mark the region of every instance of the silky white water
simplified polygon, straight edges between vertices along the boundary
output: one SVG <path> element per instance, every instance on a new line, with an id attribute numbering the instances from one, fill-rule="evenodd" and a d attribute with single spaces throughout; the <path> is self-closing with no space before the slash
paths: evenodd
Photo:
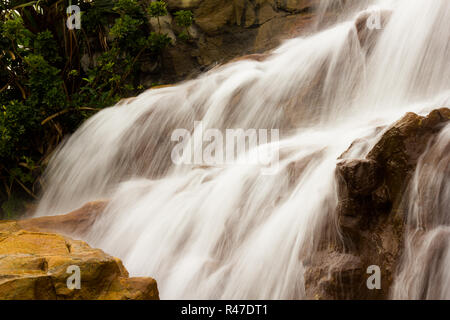
<path id="1" fill-rule="evenodd" d="M 356 138 L 365 141 L 347 157 L 364 157 L 380 136 L 380 130 L 398 119 L 407 111 L 426 113 L 435 107 L 450 106 L 450 2 L 446 0 L 395 0 L 389 1 L 362 1 L 358 7 L 343 8 L 342 18 L 324 29 L 326 15 L 318 15 L 318 27 L 310 35 L 286 41 L 263 61 L 243 60 L 215 68 L 197 79 L 174 86 L 145 92 L 128 103 L 103 110 L 89 120 L 61 146 L 49 165 L 46 176 L 47 188 L 38 207 L 37 215 L 64 214 L 92 200 L 109 199 L 109 205 L 86 239 L 90 244 L 122 259 L 131 275 L 152 276 L 157 280 L 161 298 L 300 299 L 305 297 L 303 281 L 303 262 L 317 247 L 317 239 L 321 238 L 325 222 L 334 221 L 337 199 L 334 175 L 337 159 Z M 275 174 L 263 175 L 258 165 L 197 166 L 193 165 L 174 166 L 171 159 L 171 133 L 179 127 L 194 131 L 194 121 L 202 121 L 204 128 L 280 129 L 281 140 L 278 145 L 279 161 Z M 355 23 L 362 17 L 375 13 L 380 9 L 390 17 L 380 30 L 372 30 L 365 41 L 360 41 Z M 323 1 L 319 9 L 323 14 L 332 5 L 340 6 L 341 1 Z M 331 237 L 340 236 L 336 227 L 326 233 Z M 398 287 L 406 287 L 410 279 L 400 280 Z M 400 293 L 413 298 L 412 289 Z M 449 201 L 448 192 L 442 199 Z"/>
<path id="2" fill-rule="evenodd" d="M 450 299 L 450 217 L 449 213 L 450 199 L 450 125 L 447 125 L 436 139 L 431 142 L 419 161 L 414 177 L 404 198 L 404 202 L 408 209 L 408 219 L 404 258 L 392 290 L 392 297 L 398 299 Z"/>

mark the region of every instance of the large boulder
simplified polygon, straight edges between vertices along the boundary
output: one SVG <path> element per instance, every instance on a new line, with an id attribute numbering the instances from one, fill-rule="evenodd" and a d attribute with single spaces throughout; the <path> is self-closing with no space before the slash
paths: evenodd
<path id="1" fill-rule="evenodd" d="M 403 250 L 406 213 L 401 200 L 417 165 L 419 159 L 432 139 L 436 137 L 445 123 L 450 120 L 450 109 L 442 108 L 431 112 L 425 117 L 412 113 L 408 113 L 384 132 L 380 139 L 364 159 L 348 159 L 339 161 L 336 170 L 339 202 L 337 209 L 337 223 L 343 239 L 335 241 L 324 239 L 320 250 L 306 265 L 307 272 L 305 278 L 307 295 L 313 299 L 383 299 L 388 298 L 394 275 Z M 365 281 L 370 275 L 365 272 L 370 265 L 379 265 L 381 272 L 381 290 L 368 290 Z"/>
<path id="2" fill-rule="evenodd" d="M 37 231 L 23 230 L 24 225 L 32 225 L 32 223 L 12 221 L 0 221 L 0 299 L 93 299 L 122 300 L 126 299 L 151 300 L 159 299 L 156 281 L 151 278 L 130 278 L 127 271 L 120 260 L 109 255 L 100 250 L 89 247 L 85 242 L 71 239 L 58 234 Z M 70 289 L 66 282 L 72 274 L 69 266 L 76 266 L 80 268 L 81 288 Z M 39 220 L 41 224 L 43 220 Z"/>

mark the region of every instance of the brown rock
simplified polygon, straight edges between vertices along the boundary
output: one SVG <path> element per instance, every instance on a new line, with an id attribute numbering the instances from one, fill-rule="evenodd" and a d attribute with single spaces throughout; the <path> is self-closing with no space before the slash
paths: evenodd
<path id="1" fill-rule="evenodd" d="M 310 10 L 313 8 L 317 5 L 317 1 L 311 0 L 277 0 L 276 3 L 277 7 L 283 10 L 284 10 L 295 13 L 295 12 L 299 12 L 308 9 L 306 10 Z"/>
<path id="2" fill-rule="evenodd" d="M 345 185 L 345 189 L 350 195 L 361 196 L 366 196 L 376 189 L 380 183 L 380 169 L 377 163 L 373 160 L 362 159 L 360 160 L 344 160 L 337 165 L 337 173 Z"/>
<path id="3" fill-rule="evenodd" d="M 424 151 L 429 140 L 442 128 L 442 124 L 450 119 L 450 110 L 445 108 L 432 111 L 426 118 L 413 113 L 408 113 L 400 120 L 387 130 L 380 140 L 369 153 L 367 158 L 376 161 L 380 166 L 383 172 L 385 184 L 394 204 L 397 204 L 401 197 L 403 189 L 415 167 L 420 156 Z"/>
<path id="4" fill-rule="evenodd" d="M 214 34 L 220 31 L 220 29 L 230 23 L 233 16 L 234 10 L 234 6 L 233 2 L 225 0 L 211 0 L 209 1 L 202 1 L 198 8 L 194 11 L 195 15 L 195 21 L 198 26 L 207 34 Z"/>
<path id="5" fill-rule="evenodd" d="M 167 6 L 170 10 L 175 10 L 184 9 L 184 10 L 188 9 L 192 9 L 197 8 L 202 1 L 205 1 L 203 0 L 166 0 Z"/>
<path id="6" fill-rule="evenodd" d="M 318 300 L 327 299 L 345 299 L 351 296 L 356 286 L 358 290 L 361 285 L 364 285 L 363 276 L 365 272 L 363 264 L 360 258 L 354 255 L 350 254 L 334 252 L 320 252 L 306 265 L 307 269 L 305 273 L 306 295 L 312 299 Z"/>
<path id="7" fill-rule="evenodd" d="M 106 201 L 97 201 L 93 202 L 89 202 L 79 209 L 67 214 L 55 216 L 47 216 L 17 221 L 18 226 L 23 229 L 38 231 L 49 231 L 62 233 L 66 235 L 72 235 L 83 236 L 105 208 L 108 202 Z"/>
<path id="8" fill-rule="evenodd" d="M 366 13 L 359 16 L 355 24 L 357 32 L 358 38 L 362 48 L 365 48 L 367 52 L 371 52 L 376 42 L 377 38 L 381 35 L 382 31 L 388 23 L 390 18 L 392 14 L 392 11 L 384 10 L 379 11 L 380 17 L 380 29 L 371 29 L 367 26 L 370 13 Z"/>
<path id="9" fill-rule="evenodd" d="M 435 137 L 446 122 L 450 120 L 450 110 L 446 108 L 435 110 L 425 117 L 412 113 L 407 114 L 388 129 L 368 154 L 367 159 L 353 159 L 342 161 L 337 165 L 338 189 L 339 200 L 337 213 L 338 225 L 343 237 L 339 240 L 322 244 L 322 250 L 315 254 L 307 268 L 305 279 L 307 293 L 310 298 L 331 299 L 384 299 L 388 297 L 394 273 L 403 249 L 405 222 L 404 209 L 401 204 L 401 199 L 419 159 L 431 139 Z M 381 270 L 381 290 L 368 290 L 365 282 L 368 277 L 366 270 L 369 265 L 378 265 Z"/>
<path id="10" fill-rule="evenodd" d="M 168 2 L 168 7 L 171 12 L 180 9 L 189 9 L 193 11 L 195 22 L 193 28 L 195 35 L 188 44 L 177 40 L 177 45 L 169 48 L 164 56 L 164 73 L 159 81 L 155 81 L 154 76 L 146 75 L 152 79 L 144 80 L 150 83 L 156 82 L 171 83 L 195 77 L 201 72 L 209 69 L 218 64 L 226 63 L 235 58 L 248 54 L 267 52 L 279 45 L 283 39 L 291 38 L 306 32 L 312 25 L 316 14 L 313 9 L 318 5 L 318 0 L 196 0 L 173 0 Z M 179 33 L 176 26 L 172 23 L 175 34 Z"/>

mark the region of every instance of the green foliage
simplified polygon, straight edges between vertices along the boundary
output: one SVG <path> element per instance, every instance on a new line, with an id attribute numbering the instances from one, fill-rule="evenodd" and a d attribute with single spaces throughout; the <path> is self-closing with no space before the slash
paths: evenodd
<path id="1" fill-rule="evenodd" d="M 188 32 L 184 31 L 178 34 L 178 38 L 183 41 L 187 41 L 191 39 L 191 38 Z"/>
<path id="2" fill-rule="evenodd" d="M 36 54 L 29 54 L 22 59 L 26 66 L 24 75 L 28 78 L 24 82 L 29 94 L 26 103 L 32 107 L 38 108 L 43 105 L 47 109 L 42 111 L 58 112 L 60 106 L 65 104 L 66 98 L 63 87 L 63 81 L 59 75 L 60 71 L 59 69 L 49 64 L 49 63 L 42 55 Z"/>
<path id="3" fill-rule="evenodd" d="M 143 35 L 140 31 L 140 27 L 143 23 L 141 20 L 135 19 L 128 15 L 125 15 L 115 20 L 115 25 L 111 28 L 110 33 L 109 33 L 117 43 L 118 47 L 124 48 L 128 50 L 132 49 L 136 47 L 136 41 L 140 41 L 143 37 Z M 142 40 L 140 44 L 142 45 Z"/>
<path id="4" fill-rule="evenodd" d="M 41 133 L 41 128 L 39 122 L 40 116 L 38 110 L 30 107 L 16 100 L 12 100 L 6 105 L 2 105 L 0 111 L 0 130 L 1 134 L 0 141 L 0 152 L 2 161 L 6 159 L 10 160 L 13 159 L 16 163 L 20 158 L 21 150 L 31 148 L 32 140 L 28 138 L 40 133 Z"/>
<path id="5" fill-rule="evenodd" d="M 165 16 L 168 14 L 167 7 L 166 3 L 163 1 L 153 1 L 155 2 L 151 2 L 147 10 L 148 14 L 153 18 L 157 18 L 158 24 L 159 30 L 158 28 L 158 33 L 161 33 L 161 30 L 160 17 Z"/>
<path id="6" fill-rule="evenodd" d="M 184 31 L 179 34 L 178 36 L 181 40 L 186 41 L 190 39 L 191 37 L 189 33 L 189 29 L 188 28 L 193 24 L 194 18 L 193 13 L 189 10 L 182 10 L 175 12 L 175 21 L 177 25 L 185 29 L 184 30 Z"/>
<path id="7" fill-rule="evenodd" d="M 163 34 L 152 32 L 148 38 L 150 50 L 155 53 L 161 52 L 162 50 L 168 46 L 171 42 L 171 38 L 165 34 Z"/>
<path id="8" fill-rule="evenodd" d="M 54 39 L 52 33 L 48 30 L 38 33 L 34 40 L 34 44 L 33 45 L 35 53 L 42 56 L 47 62 L 54 64 L 62 60 L 58 53 L 58 45 Z"/>
<path id="9" fill-rule="evenodd" d="M 15 196 L 11 196 L 10 198 L 2 203 L 0 207 L 3 213 L 0 217 L 4 219 L 10 219 L 14 218 L 19 214 L 17 213 L 24 210 L 24 206 L 23 199 L 19 198 Z"/>
<path id="10" fill-rule="evenodd" d="M 33 36 L 31 32 L 24 27 L 22 17 L 13 17 L 15 18 L 9 19 L 2 23 L 2 33 L 1 31 L 2 36 L 8 39 L 13 43 L 27 47 L 28 47 Z"/>
<path id="11" fill-rule="evenodd" d="M 167 7 L 166 3 L 163 1 L 153 1 L 155 2 L 151 2 L 148 9 L 148 12 L 150 16 L 155 18 L 158 17 L 166 16 L 168 14 Z"/>
<path id="12" fill-rule="evenodd" d="M 117 12 L 122 15 L 127 15 L 138 18 L 142 18 L 144 15 L 144 11 L 137 1 L 135 0 L 118 0 L 113 8 L 114 11 Z"/>
<path id="13" fill-rule="evenodd" d="M 180 11 L 175 12 L 175 22 L 181 27 L 189 27 L 193 24 L 194 18 L 192 11 L 188 10 L 178 10 Z"/>
<path id="14" fill-rule="evenodd" d="M 34 198 L 41 188 L 39 179 L 51 153 L 66 134 L 70 134 L 87 118 L 102 108 L 112 105 L 122 98 L 135 95 L 146 88 L 139 82 L 140 64 L 144 61 L 161 64 L 165 48 L 171 44 L 170 36 L 162 33 L 159 18 L 168 14 L 165 1 L 133 0 L 104 0 L 82 1 L 54 0 L 12 0 L 0 2 L 0 204 L 0 216 L 9 216 L 20 207 L 19 201 Z M 68 30 L 65 26 L 67 15 L 65 11 L 69 3 L 81 6 L 81 30 Z M 175 14 L 175 20 L 178 25 L 185 28 L 192 24 L 193 18 L 191 11 L 181 11 Z M 148 18 L 158 18 L 158 26 L 155 31 Z"/>

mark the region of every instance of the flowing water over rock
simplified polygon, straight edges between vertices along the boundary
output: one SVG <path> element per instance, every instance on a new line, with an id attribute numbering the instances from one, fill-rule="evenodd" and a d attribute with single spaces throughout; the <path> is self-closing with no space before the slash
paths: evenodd
<path id="1" fill-rule="evenodd" d="M 46 179 L 48 187 L 40 203 L 37 215 L 61 214 L 75 209 L 92 200 L 110 199 L 109 206 L 84 240 L 122 259 L 132 276 L 149 275 L 157 279 L 161 298 L 296 299 L 306 298 L 304 279 L 305 263 L 318 248 L 323 238 L 339 239 L 341 234 L 337 220 L 338 195 L 335 174 L 337 160 L 357 138 L 360 143 L 345 154 L 344 158 L 364 158 L 390 124 L 409 111 L 425 114 L 432 109 L 450 105 L 450 2 L 446 0 L 403 0 L 399 1 L 367 1 L 357 8 L 347 8 L 347 14 L 338 22 L 309 36 L 290 40 L 263 58 L 242 60 L 216 68 L 197 79 L 171 87 L 148 91 L 125 103 L 105 110 L 90 119 L 60 148 L 49 166 Z M 393 297 L 450 297 L 440 283 L 450 280 L 450 273 L 445 271 L 450 262 L 447 209 L 450 199 L 448 183 L 448 126 L 424 154 L 405 200 L 409 206 L 409 229 L 404 264 L 395 283 Z M 263 176 L 259 165 L 227 165 L 223 166 L 173 165 L 170 155 L 175 144 L 171 139 L 172 131 L 180 127 L 194 132 L 194 121 L 202 121 L 204 128 L 280 129 L 281 141 L 276 145 L 280 163 L 270 163 L 277 174 Z M 366 21 L 379 14 L 382 29 L 368 29 Z M 321 10 L 326 11 L 330 1 L 322 1 Z M 429 160 L 436 165 L 426 166 Z"/>
<path id="2" fill-rule="evenodd" d="M 447 125 L 435 141 L 432 141 L 419 161 L 415 174 L 404 199 L 405 205 L 408 209 L 408 220 L 404 260 L 394 286 L 392 296 L 397 299 L 450 299 L 450 218 L 449 214 L 450 202 L 450 125 Z"/>

